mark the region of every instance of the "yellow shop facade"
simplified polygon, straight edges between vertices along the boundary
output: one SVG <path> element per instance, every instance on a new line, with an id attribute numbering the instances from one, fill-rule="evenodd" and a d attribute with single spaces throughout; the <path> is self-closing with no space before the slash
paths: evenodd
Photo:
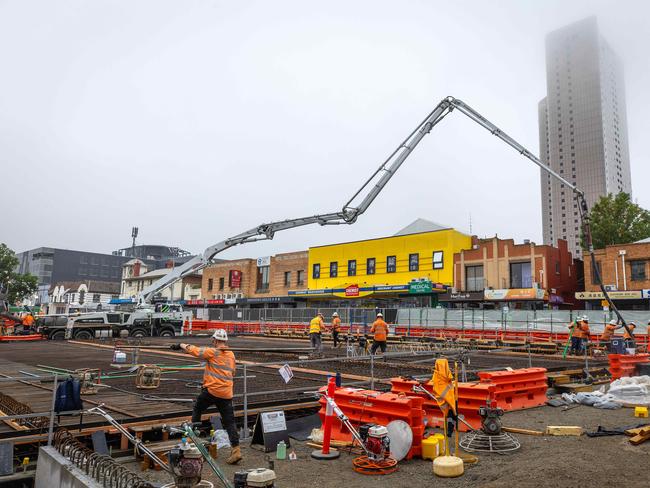
<path id="1" fill-rule="evenodd" d="M 308 252 L 308 289 L 288 291 L 297 299 L 304 299 L 316 306 L 379 306 L 383 307 L 409 304 L 421 306 L 436 306 L 438 294 L 443 293 L 453 285 L 453 255 L 463 249 L 471 249 L 472 239 L 470 235 L 419 218 L 393 236 L 311 247 Z"/>

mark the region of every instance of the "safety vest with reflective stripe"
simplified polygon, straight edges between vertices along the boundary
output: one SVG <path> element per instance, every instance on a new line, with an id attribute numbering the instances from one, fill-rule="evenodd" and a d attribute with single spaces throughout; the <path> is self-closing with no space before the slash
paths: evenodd
<path id="1" fill-rule="evenodd" d="M 381 319 L 377 319 L 372 325 L 371 332 L 374 333 L 374 340 L 377 341 L 383 342 L 387 340 L 388 327 L 386 323 Z"/>
<path id="2" fill-rule="evenodd" d="M 624 331 L 623 337 L 627 340 L 631 340 L 632 338 L 630 334 L 628 332 L 626 328 Z M 634 333 L 635 326 L 633 325 L 628 324 L 629 329 Z"/>
<path id="3" fill-rule="evenodd" d="M 601 340 L 605 341 L 609 341 L 613 336 L 617 326 L 612 324 L 607 324 L 603 333 L 601 337 Z"/>
<path id="4" fill-rule="evenodd" d="M 235 362 L 235 356 L 231 351 L 208 347 L 202 348 L 191 345 L 187 347 L 187 352 L 196 357 L 206 361 L 203 379 L 203 385 L 208 391 L 213 396 L 224 399 L 232 399 L 233 395 L 233 379 L 236 367 Z"/>
<path id="5" fill-rule="evenodd" d="M 310 324 L 309 333 L 319 333 L 321 332 L 321 328 L 323 324 L 322 319 L 318 316 L 310 320 Z"/>

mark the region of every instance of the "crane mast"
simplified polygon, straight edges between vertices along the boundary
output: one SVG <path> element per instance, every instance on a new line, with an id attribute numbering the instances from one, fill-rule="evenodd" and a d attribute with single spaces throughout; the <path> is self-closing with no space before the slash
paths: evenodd
<path id="1" fill-rule="evenodd" d="M 177 281 L 210 265 L 214 257 L 225 250 L 235 246 L 256 241 L 273 239 L 276 232 L 313 224 L 330 225 L 353 224 L 369 207 L 424 137 L 445 117 L 453 111 L 457 110 L 501 140 L 563 184 L 574 192 L 581 218 L 583 235 L 590 257 L 596 280 L 610 308 L 627 331 L 633 337 L 633 332 L 628 326 L 620 312 L 614 304 L 604 286 L 596 264 L 591 235 L 588 206 L 583 191 L 578 188 L 543 162 L 531 152 L 502 130 L 460 99 L 449 96 L 442 100 L 375 171 L 344 205 L 341 211 L 261 224 L 253 228 L 208 247 L 205 251 L 178 267 L 173 268 L 168 274 L 141 291 L 138 297 L 138 303 L 142 305 L 148 303 L 154 295 Z"/>

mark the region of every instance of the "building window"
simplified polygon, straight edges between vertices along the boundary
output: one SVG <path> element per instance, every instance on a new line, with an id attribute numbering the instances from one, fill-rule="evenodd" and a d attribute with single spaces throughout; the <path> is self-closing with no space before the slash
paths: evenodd
<path id="1" fill-rule="evenodd" d="M 643 281 L 647 279 L 646 274 L 646 261 L 630 261 L 631 275 L 631 281 Z"/>
<path id="2" fill-rule="evenodd" d="M 269 288 L 269 284 L 270 266 L 261 266 L 257 268 L 257 291 L 267 291 Z"/>
<path id="3" fill-rule="evenodd" d="M 560 263 L 558 260 L 555 264 L 555 270 L 556 274 L 560 274 Z"/>
<path id="4" fill-rule="evenodd" d="M 368 258 L 367 261 L 366 269 L 366 273 L 369 275 L 374 275 L 376 271 L 376 259 L 374 258 Z"/>
<path id="5" fill-rule="evenodd" d="M 79 298 L 78 303 L 81 305 L 83 305 L 85 301 L 85 292 L 86 291 L 82 290 L 80 291 L 79 292 Z"/>
<path id="6" fill-rule="evenodd" d="M 386 272 L 389 273 L 395 273 L 396 271 L 396 256 L 387 256 L 386 267 Z"/>
<path id="7" fill-rule="evenodd" d="M 304 283 L 304 270 L 298 270 L 297 273 L 297 285 L 303 285 Z"/>
<path id="8" fill-rule="evenodd" d="M 220 277 L 219 280 L 219 290 L 224 290 L 225 284 L 225 277 Z"/>
<path id="9" fill-rule="evenodd" d="M 483 265 L 479 265 L 477 266 L 466 266 L 465 268 L 466 274 L 466 291 L 484 291 Z"/>
<path id="10" fill-rule="evenodd" d="M 319 279 L 320 277 L 320 264 L 316 263 L 318 264 L 313 264 L 312 277 L 314 279 Z"/>
<path id="11" fill-rule="evenodd" d="M 417 253 L 411 253 L 413 254 L 409 254 L 409 271 L 418 271 L 419 269 L 419 254 Z"/>
<path id="12" fill-rule="evenodd" d="M 284 286 L 287 287 L 291 285 L 291 271 L 285 271 L 284 274 Z"/>
<path id="13" fill-rule="evenodd" d="M 208 291 L 211 291 L 213 288 L 213 279 L 211 278 L 209 279 L 208 280 Z"/>
<path id="14" fill-rule="evenodd" d="M 527 262 L 510 263 L 510 288 L 532 288 L 531 264 L 528 260 Z"/>
<path id="15" fill-rule="evenodd" d="M 356 276 L 357 272 L 357 261 L 355 260 L 348 260 L 348 276 Z"/>
<path id="16" fill-rule="evenodd" d="M 599 281 L 596 275 L 595 269 L 592 265 L 591 271 L 592 283 L 598 283 Z M 598 272 L 598 276 L 602 276 L 602 270 L 601 263 L 600 261 L 596 261 L 596 267 Z"/>
<path id="17" fill-rule="evenodd" d="M 442 251 L 437 251 L 433 252 L 433 257 L 432 261 L 433 261 L 432 269 L 443 269 L 444 267 L 444 252 Z"/>
<path id="18" fill-rule="evenodd" d="M 338 273 L 338 263 L 336 262 L 330 262 L 330 278 L 332 278 L 337 277 Z"/>
<path id="19" fill-rule="evenodd" d="M 93 303 L 100 303 L 100 294 L 93 294 Z"/>

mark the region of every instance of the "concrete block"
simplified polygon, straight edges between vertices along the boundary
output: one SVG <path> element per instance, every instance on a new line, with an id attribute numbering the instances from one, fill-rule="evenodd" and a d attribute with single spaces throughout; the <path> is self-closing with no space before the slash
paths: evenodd
<path id="1" fill-rule="evenodd" d="M 41 447 L 39 451 L 35 482 L 35 488 L 49 488 L 53 487 L 62 488 L 102 488 L 102 485 L 98 483 L 78 468 L 71 462 L 56 451 L 55 447 Z"/>

